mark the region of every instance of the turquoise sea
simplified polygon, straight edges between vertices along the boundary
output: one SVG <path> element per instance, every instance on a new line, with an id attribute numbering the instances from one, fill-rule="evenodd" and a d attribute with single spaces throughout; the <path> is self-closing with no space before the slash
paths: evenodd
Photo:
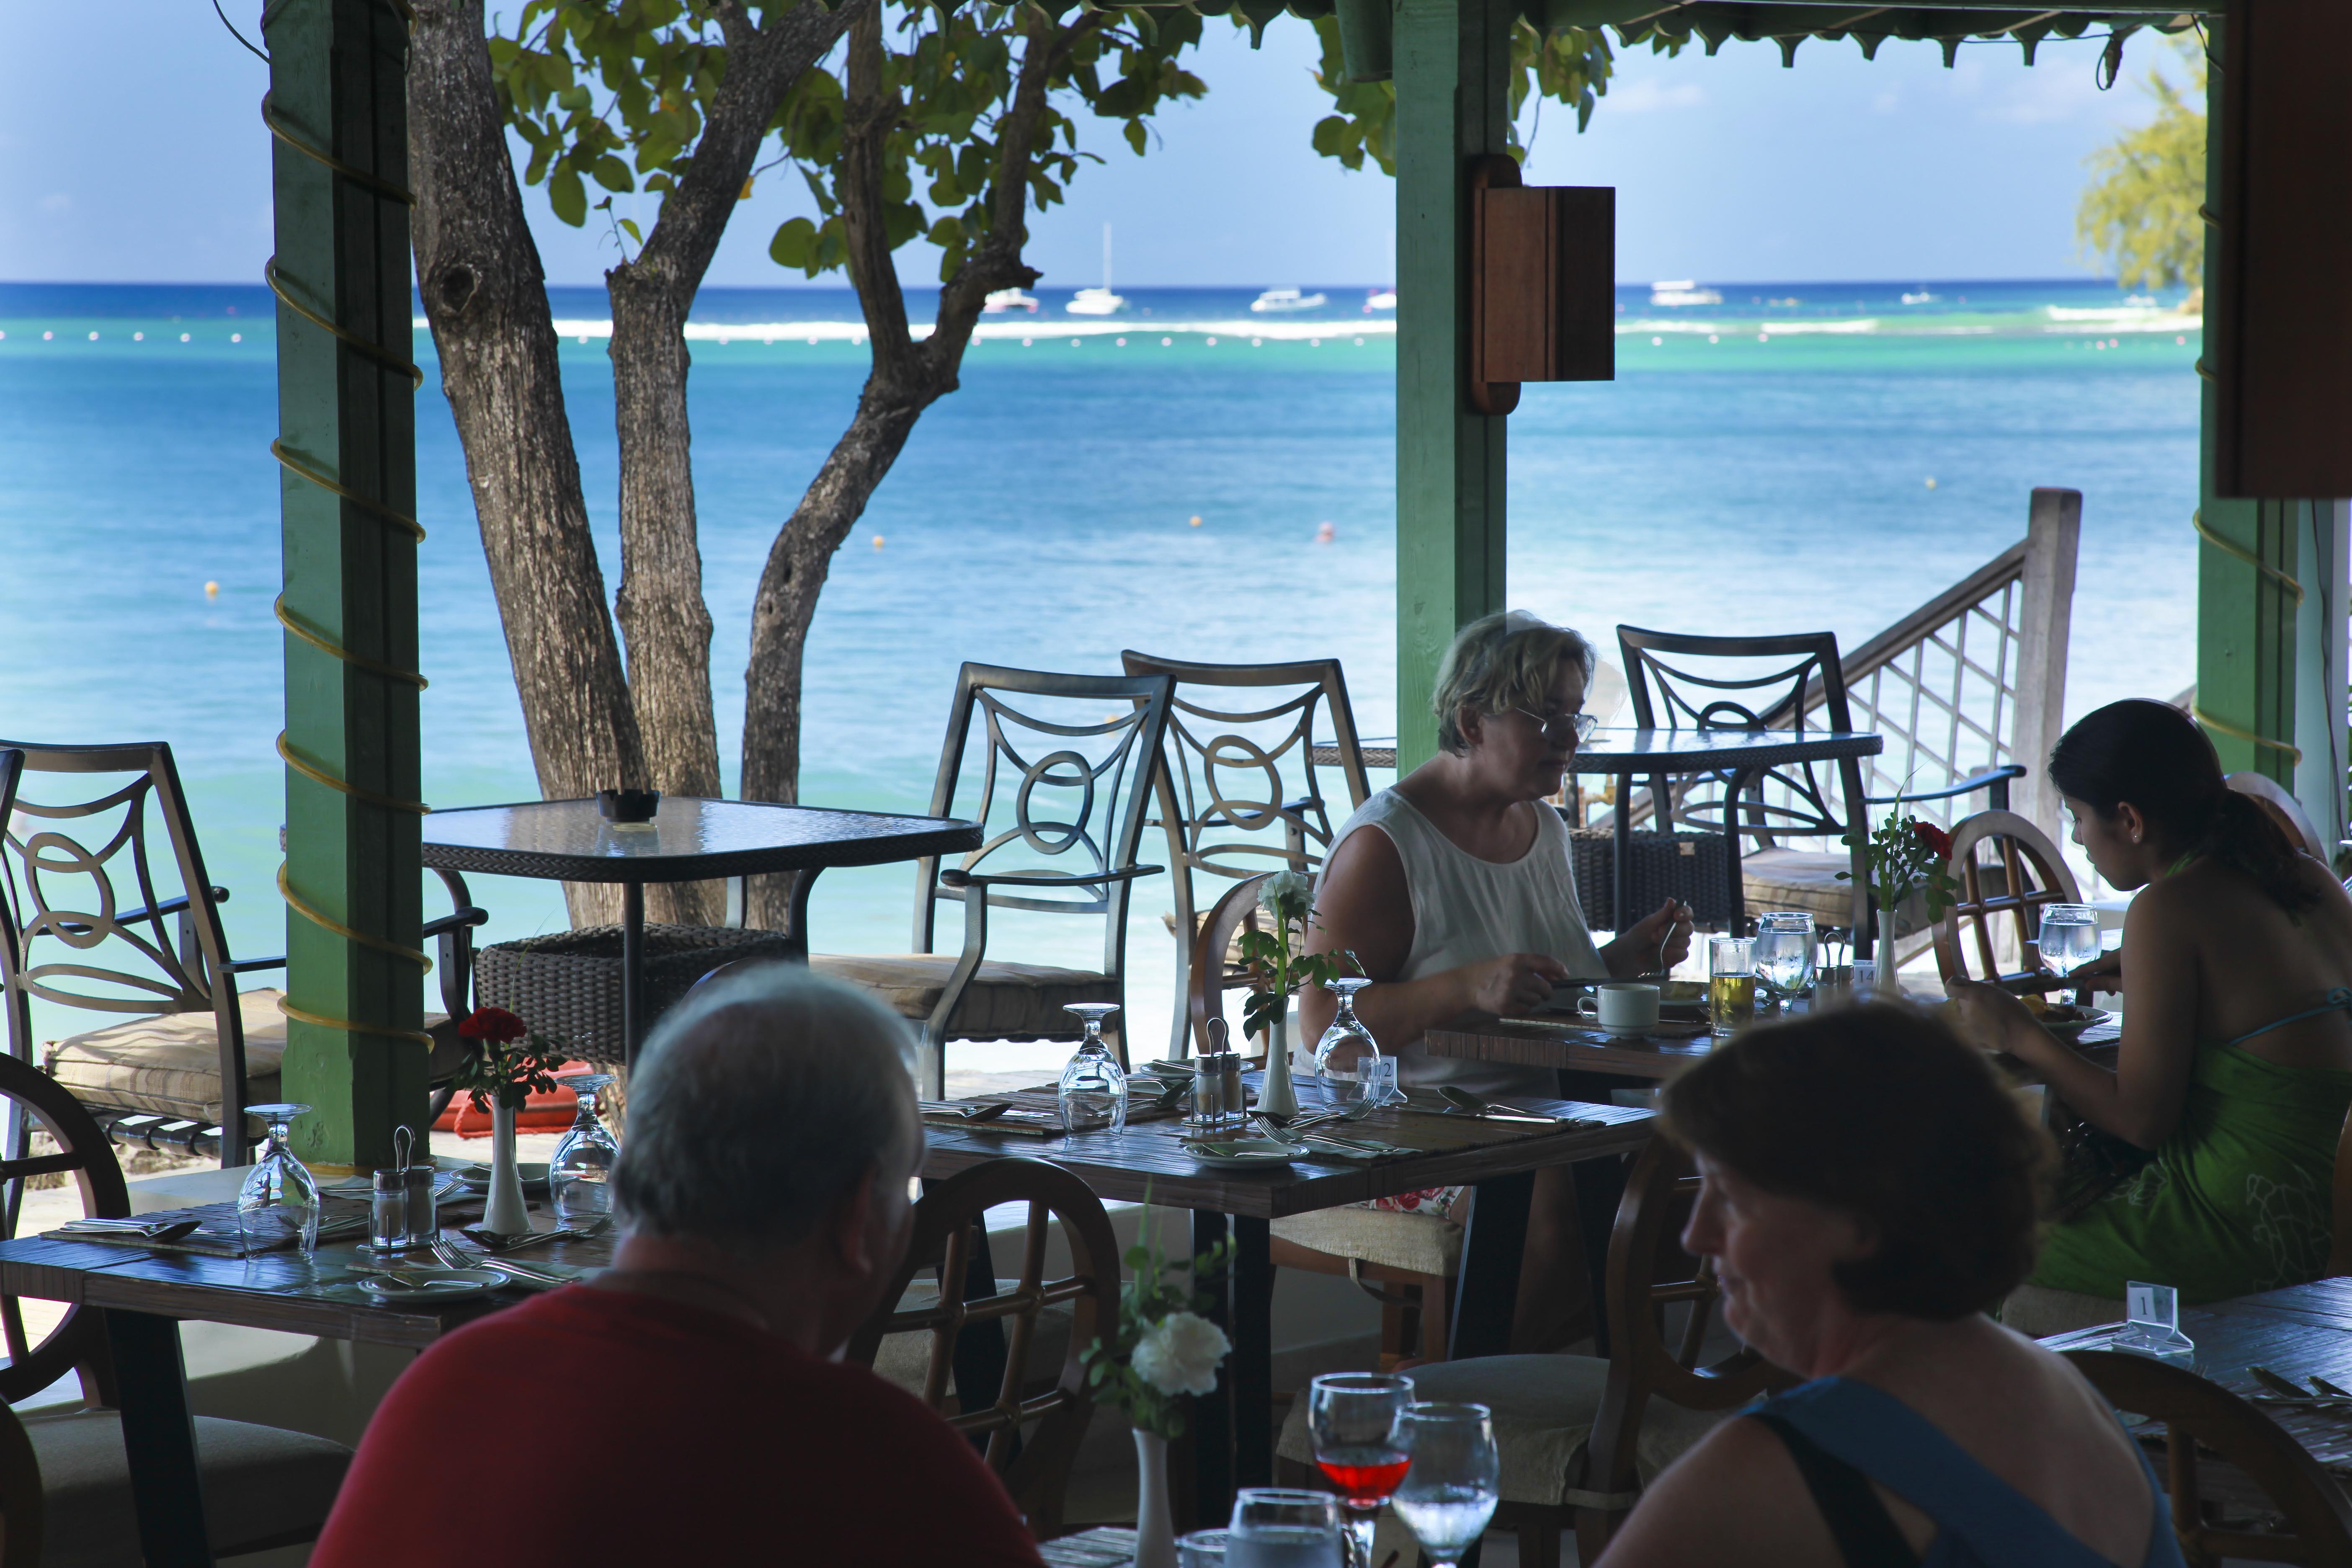
<path id="1" fill-rule="evenodd" d="M 2179 690 L 2192 676 L 2198 321 L 2095 281 L 1718 285 L 1721 304 L 1653 305 L 1647 287 L 1622 289 L 1614 383 L 1529 387 L 1511 426 L 1509 600 L 1612 644 L 1614 624 L 1749 632 L 1828 628 L 1856 644 L 2021 536 L 2032 486 L 2071 485 L 2085 494 L 2068 708 Z M 915 811 L 926 803 L 956 665 L 964 658 L 1062 670 L 1114 670 L 1122 647 L 1208 660 L 1340 655 L 1366 734 L 1393 731 L 1393 312 L 1367 311 L 1364 289 L 1334 288 L 1319 310 L 1253 317 L 1250 289 L 1129 289 L 1126 315 L 1083 321 L 1049 289 L 1036 316 L 992 317 L 965 362 L 961 390 L 929 412 L 831 574 L 808 656 L 804 801 Z M 0 301 L 0 735 L 50 742 L 166 738 L 175 748 L 239 953 L 282 952 L 284 914 L 271 887 L 281 809 L 278 524 L 272 310 L 266 289 L 226 286 L 3 284 Z M 693 314 L 695 458 L 722 747 L 739 733 L 750 595 L 769 542 L 852 410 L 866 363 L 854 300 L 844 289 L 706 290 Z M 536 793 L 457 446 L 420 324 L 419 469 L 426 799 L 446 805 L 529 798 Z M 554 290 L 572 420 L 613 584 L 615 462 L 602 289 Z M 818 943 L 832 950 L 904 950 L 912 875 L 904 868 L 827 874 L 814 900 Z M 1168 997 L 1164 883 L 1143 894 L 1131 944 L 1139 1037 L 1157 1038 Z M 540 883 L 481 882 L 497 939 L 562 925 L 561 898 Z"/>

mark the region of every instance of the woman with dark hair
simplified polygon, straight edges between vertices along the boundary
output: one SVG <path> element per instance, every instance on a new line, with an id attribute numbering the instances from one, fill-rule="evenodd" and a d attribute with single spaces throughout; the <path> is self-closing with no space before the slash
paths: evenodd
<path id="1" fill-rule="evenodd" d="M 2049 1145 L 1978 1053 L 1940 1024 L 1906 1010 L 1874 1005 L 1755 1030 L 1700 1061 L 1663 1092 L 1664 1131 L 1691 1150 L 1703 1181 L 1682 1245 L 1716 1264 L 1727 1325 L 1771 1363 L 1811 1380 L 1722 1425 L 1650 1485 L 1598 1567 L 1751 1563 L 1827 1568 L 2081 1568 L 2095 1562 L 2178 1568 L 2183 1562 L 2154 1478 L 2103 1400 L 2071 1363 L 1985 1316 L 2029 1270 Z"/>
<path id="2" fill-rule="evenodd" d="M 2049 1331 L 2112 1311 L 2131 1279 L 2174 1285 L 2189 1303 L 2234 1297 L 2319 1278 L 2330 1249 L 2332 1168 L 2352 1097 L 2352 902 L 2325 866 L 2293 846 L 2249 798 L 2226 788 L 2212 745 L 2188 716 L 2164 703 L 2132 700 L 2095 710 L 2064 734 L 2049 763 L 2074 822 L 2073 837 L 2110 885 L 2141 891 L 2129 907 L 2122 949 L 2077 972 L 2123 992 L 2123 1035 L 2116 1069 L 2095 1066 L 2042 1027 L 2015 997 L 1989 984 L 1955 982 L 1949 986 L 1971 1034 L 2031 1063 L 2094 1132 L 2077 1146 L 2032 1285 L 2091 1300 L 2026 1296 L 2007 1317 L 2032 1331 Z"/>

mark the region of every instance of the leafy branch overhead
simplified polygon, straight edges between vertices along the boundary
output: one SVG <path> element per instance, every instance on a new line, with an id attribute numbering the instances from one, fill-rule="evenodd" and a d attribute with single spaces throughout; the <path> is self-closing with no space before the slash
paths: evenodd
<path id="1" fill-rule="evenodd" d="M 2206 117 L 2201 105 L 2207 77 L 2205 59 L 2192 36 L 2179 39 L 2191 79 L 2187 91 L 2154 69 L 2144 83 L 2157 108 L 2149 123 L 2125 132 L 2086 159 L 2093 179 L 2079 200 L 2076 236 L 2085 251 L 2112 261 L 2119 283 L 2127 288 L 2163 288 L 2198 281 L 2203 275 L 2205 234 L 2199 209 L 2204 199 L 2206 167 Z"/>

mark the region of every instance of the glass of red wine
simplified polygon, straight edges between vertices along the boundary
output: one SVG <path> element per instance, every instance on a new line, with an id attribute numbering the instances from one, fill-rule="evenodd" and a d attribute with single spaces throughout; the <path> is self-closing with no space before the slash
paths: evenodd
<path id="1" fill-rule="evenodd" d="M 1412 1455 L 1401 1416 L 1414 1396 L 1412 1378 L 1397 1375 L 1349 1373 L 1314 1377 L 1309 1389 L 1309 1436 L 1318 1466 L 1338 1490 L 1349 1526 L 1349 1568 L 1369 1568 L 1377 1513 L 1411 1468 Z"/>

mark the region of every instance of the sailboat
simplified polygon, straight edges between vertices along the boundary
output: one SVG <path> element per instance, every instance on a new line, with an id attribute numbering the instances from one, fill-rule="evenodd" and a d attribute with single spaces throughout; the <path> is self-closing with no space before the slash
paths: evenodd
<path id="1" fill-rule="evenodd" d="M 1067 313 L 1085 316 L 1108 316 L 1122 310 L 1126 304 L 1124 299 L 1112 291 L 1110 285 L 1112 247 L 1111 226 L 1107 222 L 1103 228 L 1103 285 L 1098 288 L 1081 288 L 1066 306 Z"/>

